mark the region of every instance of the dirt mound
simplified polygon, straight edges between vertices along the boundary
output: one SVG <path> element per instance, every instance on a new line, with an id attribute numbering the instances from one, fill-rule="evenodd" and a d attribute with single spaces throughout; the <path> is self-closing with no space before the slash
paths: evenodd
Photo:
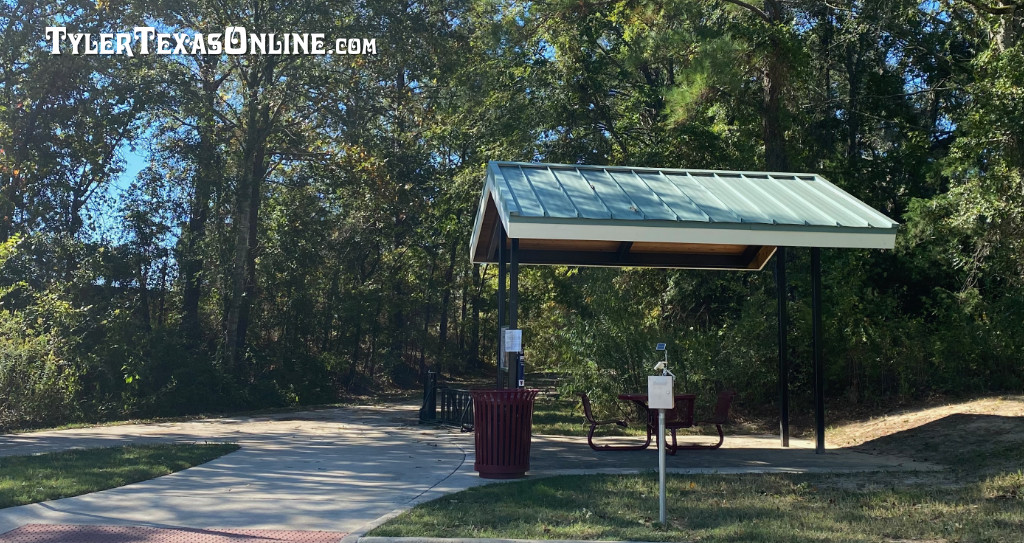
<path id="1" fill-rule="evenodd" d="M 831 431 L 829 437 L 830 444 L 876 454 L 893 454 L 925 461 L 932 461 L 954 466 L 975 461 L 981 457 L 997 461 L 1001 458 L 1010 461 L 1018 455 L 1012 453 L 1024 445 L 1024 396 L 1004 396 L 980 399 L 961 403 L 905 411 L 844 425 Z"/>

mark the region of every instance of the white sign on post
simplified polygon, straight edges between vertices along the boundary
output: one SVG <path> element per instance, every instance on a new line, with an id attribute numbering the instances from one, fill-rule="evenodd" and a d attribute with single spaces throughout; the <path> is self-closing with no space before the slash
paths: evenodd
<path id="1" fill-rule="evenodd" d="M 648 376 L 648 407 L 651 409 L 674 409 L 673 376 Z"/>
<path id="2" fill-rule="evenodd" d="M 504 336 L 504 351 L 517 353 L 522 351 L 522 330 L 518 329 L 506 329 Z"/>

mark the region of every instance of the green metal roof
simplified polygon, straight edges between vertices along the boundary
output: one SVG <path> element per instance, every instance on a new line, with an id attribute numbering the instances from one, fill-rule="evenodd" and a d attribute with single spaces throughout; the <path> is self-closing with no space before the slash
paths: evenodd
<path id="1" fill-rule="evenodd" d="M 791 246 L 893 248 L 898 223 L 816 174 L 671 169 L 503 162 L 490 162 L 473 233 L 471 253 L 475 262 L 492 262 L 496 222 L 488 219 L 488 211 L 497 218 L 510 238 L 526 239 L 697 244 L 735 244 L 755 246 Z"/>

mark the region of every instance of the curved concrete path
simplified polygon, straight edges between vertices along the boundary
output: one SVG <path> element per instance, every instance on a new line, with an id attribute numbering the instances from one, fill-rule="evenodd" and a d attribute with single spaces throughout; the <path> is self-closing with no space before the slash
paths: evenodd
<path id="1" fill-rule="evenodd" d="M 138 425 L 122 425 L 0 436 L 0 456 L 30 454 L 58 450 L 160 442 L 228 442 L 240 444 L 241 449 L 206 464 L 152 480 L 77 497 L 0 510 L 0 543 L 27 541 L 71 541 L 61 536 L 62 525 L 92 525 L 96 538 L 80 541 L 201 541 L 241 541 L 241 531 L 275 530 L 278 536 L 265 531 L 259 540 L 310 541 L 351 541 L 396 512 L 445 494 L 485 483 L 473 470 L 473 434 L 417 425 L 417 404 L 409 402 L 385 407 L 359 406 L 273 415 Z M 773 473 L 932 470 L 940 466 L 834 448 L 823 455 L 815 455 L 810 441 L 794 440 L 792 449 L 780 449 L 776 437 L 727 437 L 722 449 L 711 451 L 682 451 L 667 460 L 669 470 L 676 473 Z M 657 469 L 656 451 L 596 452 L 587 447 L 585 438 L 534 435 L 529 476 L 590 473 L 632 473 Z M 141 527 L 154 537 L 125 540 L 122 527 Z M 634 438 L 604 438 L 608 441 L 635 442 Z M 293 531 L 297 539 L 284 538 L 283 531 Z"/>
<path id="2" fill-rule="evenodd" d="M 0 456 L 30 454 L 55 450 L 156 442 L 228 442 L 240 444 L 241 449 L 203 465 L 152 480 L 82 496 L 0 510 L 0 534 L 27 524 L 75 524 L 205 529 L 290 530 L 350 532 L 396 509 L 480 483 L 477 477 L 453 476 L 468 459 L 465 448 L 431 429 L 416 426 L 416 405 L 386 407 L 351 407 L 267 416 L 213 419 L 189 422 L 112 426 L 0 436 Z"/>

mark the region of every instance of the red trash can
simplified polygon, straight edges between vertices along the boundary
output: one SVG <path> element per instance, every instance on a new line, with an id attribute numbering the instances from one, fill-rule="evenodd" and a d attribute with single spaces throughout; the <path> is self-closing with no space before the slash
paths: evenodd
<path id="1" fill-rule="evenodd" d="M 523 477 L 529 469 L 534 401 L 539 390 L 532 389 L 509 389 L 505 390 L 471 390 L 473 400 L 476 462 L 474 468 L 482 478 L 506 479 Z"/>

